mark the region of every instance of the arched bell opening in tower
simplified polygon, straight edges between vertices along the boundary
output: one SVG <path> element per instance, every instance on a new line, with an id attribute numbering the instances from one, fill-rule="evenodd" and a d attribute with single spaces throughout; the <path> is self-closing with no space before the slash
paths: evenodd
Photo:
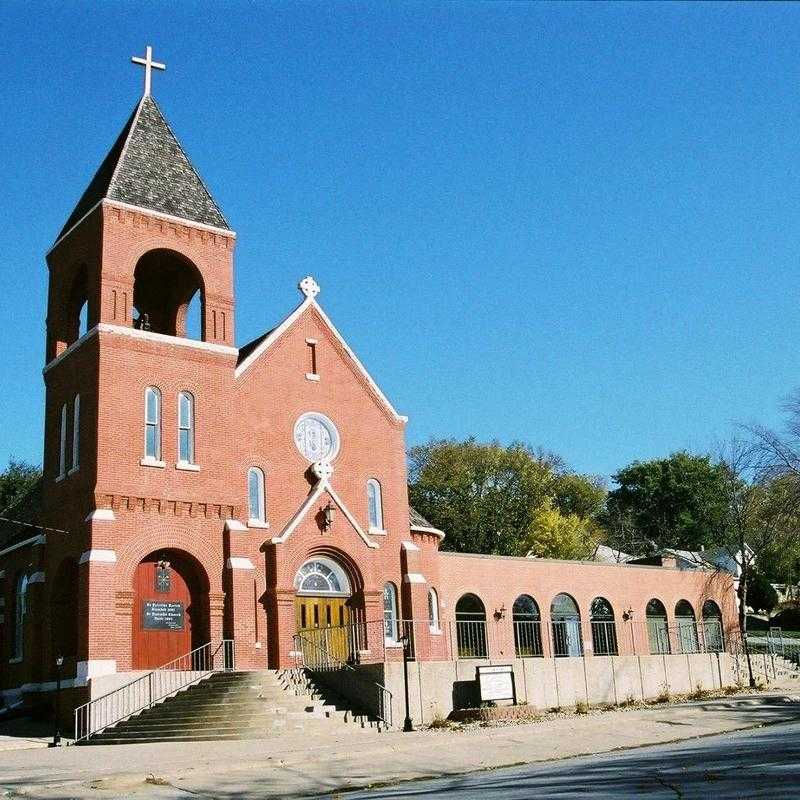
<path id="1" fill-rule="evenodd" d="M 205 340 L 205 289 L 201 273 L 191 261 L 175 251 L 164 249 L 157 249 L 148 252 L 138 260 L 134 273 L 134 326 L 140 329 L 172 336 Z"/>

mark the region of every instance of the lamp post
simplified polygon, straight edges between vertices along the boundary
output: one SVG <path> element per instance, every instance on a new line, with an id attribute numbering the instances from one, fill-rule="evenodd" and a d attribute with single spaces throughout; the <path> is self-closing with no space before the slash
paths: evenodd
<path id="1" fill-rule="evenodd" d="M 405 716 L 403 732 L 413 732 L 414 730 L 410 714 L 409 690 L 408 671 L 408 659 L 410 640 L 408 633 L 406 633 L 400 639 L 403 649 L 404 682 L 405 700 Z"/>
<path id="2" fill-rule="evenodd" d="M 48 747 L 59 747 L 61 742 L 60 723 L 61 699 L 61 670 L 64 659 L 63 655 L 58 655 L 55 660 L 56 668 L 56 693 L 54 723 L 54 731 L 53 740 Z"/>

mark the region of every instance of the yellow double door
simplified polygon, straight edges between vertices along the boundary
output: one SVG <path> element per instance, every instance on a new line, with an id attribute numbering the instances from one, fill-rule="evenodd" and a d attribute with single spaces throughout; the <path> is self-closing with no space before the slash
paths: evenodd
<path id="1" fill-rule="evenodd" d="M 350 609 L 346 604 L 348 598 L 304 596 L 298 596 L 295 600 L 297 630 L 304 639 L 313 643 L 314 648 L 323 651 L 333 658 L 346 662 L 350 655 Z"/>

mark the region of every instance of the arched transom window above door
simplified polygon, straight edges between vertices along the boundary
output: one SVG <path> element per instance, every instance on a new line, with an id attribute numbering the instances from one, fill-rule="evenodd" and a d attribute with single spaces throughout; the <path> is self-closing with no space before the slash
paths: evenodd
<path id="1" fill-rule="evenodd" d="M 341 566 L 331 559 L 325 558 L 316 558 L 305 562 L 295 575 L 294 586 L 298 594 L 315 595 L 350 596 L 351 592 L 350 582 Z"/>

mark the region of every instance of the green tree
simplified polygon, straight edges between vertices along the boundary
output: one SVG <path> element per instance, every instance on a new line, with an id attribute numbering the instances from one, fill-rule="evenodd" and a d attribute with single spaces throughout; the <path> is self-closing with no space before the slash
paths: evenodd
<path id="1" fill-rule="evenodd" d="M 608 527 L 613 520 L 624 520 L 635 529 L 636 535 L 641 543 L 649 543 L 649 548 L 672 547 L 694 550 L 713 544 L 726 516 L 726 500 L 724 467 L 711 461 L 708 456 L 697 456 L 678 451 L 667 458 L 633 463 L 618 472 L 612 479 L 619 485 L 608 494 L 604 522 Z"/>
<path id="2" fill-rule="evenodd" d="M 0 514 L 19 500 L 30 490 L 41 477 L 41 469 L 23 461 L 19 461 L 12 458 L 4 471 L 0 475 Z"/>
<path id="3" fill-rule="evenodd" d="M 537 511 L 548 506 L 560 512 L 574 508 L 594 510 L 598 504 L 592 493 L 598 493 L 597 482 L 577 475 L 573 481 L 558 458 L 518 443 L 505 447 L 496 442 L 484 444 L 470 438 L 465 441 L 439 440 L 409 450 L 409 496 L 412 505 L 435 525 L 447 533 L 442 548 L 456 551 L 506 555 L 518 555 L 528 542 Z M 570 557 L 571 545 L 561 557 Z M 555 545 L 550 545 L 548 552 L 555 553 Z"/>
<path id="4" fill-rule="evenodd" d="M 542 558 L 581 559 L 589 558 L 599 542 L 599 528 L 590 520 L 571 513 L 563 514 L 549 497 L 543 505 L 536 509 L 527 534 L 520 542 L 517 555 L 529 555 Z"/>

